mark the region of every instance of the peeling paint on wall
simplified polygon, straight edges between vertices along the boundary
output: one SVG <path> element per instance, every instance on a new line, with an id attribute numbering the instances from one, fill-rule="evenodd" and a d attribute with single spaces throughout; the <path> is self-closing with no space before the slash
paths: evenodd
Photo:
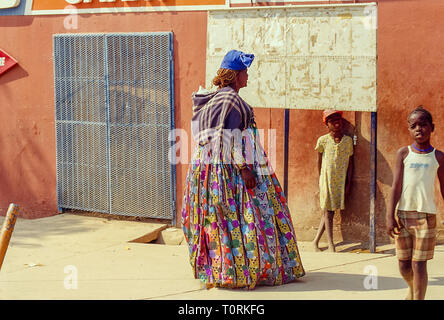
<path id="1" fill-rule="evenodd" d="M 376 5 L 372 11 L 362 6 L 337 7 L 238 9 L 209 11 L 208 18 L 206 81 L 207 88 L 211 88 L 211 82 L 226 52 L 233 49 L 255 54 L 256 58 L 249 70 L 248 89 L 241 90 L 240 95 L 254 107 L 301 109 L 324 109 L 331 108 L 349 111 L 376 111 L 376 28 L 368 23 L 368 12 L 376 12 Z"/>

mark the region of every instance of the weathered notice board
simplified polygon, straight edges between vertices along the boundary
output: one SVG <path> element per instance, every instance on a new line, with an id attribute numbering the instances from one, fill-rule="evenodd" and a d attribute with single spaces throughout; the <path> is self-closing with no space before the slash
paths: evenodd
<path id="1" fill-rule="evenodd" d="M 212 89 L 211 81 L 215 75 L 226 52 L 233 49 L 255 54 L 255 59 L 249 70 L 248 88 L 240 90 L 241 95 L 251 106 L 268 108 L 305 109 L 319 110 L 331 108 L 347 111 L 376 111 L 376 103 L 377 23 L 376 18 L 377 6 L 373 4 L 362 5 L 327 6 L 296 6 L 216 10 L 208 11 L 206 73 L 206 89 Z"/>

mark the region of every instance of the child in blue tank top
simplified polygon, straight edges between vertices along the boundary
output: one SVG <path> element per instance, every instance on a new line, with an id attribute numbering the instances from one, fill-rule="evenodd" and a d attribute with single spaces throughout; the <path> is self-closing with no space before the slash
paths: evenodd
<path id="1" fill-rule="evenodd" d="M 388 234 L 395 239 L 396 251 L 401 275 L 408 284 L 409 290 L 406 299 L 424 300 L 428 282 L 427 267 L 427 261 L 433 258 L 436 241 L 436 215 L 437 211 L 434 199 L 434 182 L 437 175 L 439 179 L 441 194 L 444 200 L 444 153 L 434 148 L 430 143 L 430 137 L 434 129 L 431 113 L 419 105 L 408 117 L 408 129 L 414 142 L 409 146 L 398 149 L 393 183 L 387 213 L 386 229 Z M 395 210 L 397 214 L 395 218 Z"/>

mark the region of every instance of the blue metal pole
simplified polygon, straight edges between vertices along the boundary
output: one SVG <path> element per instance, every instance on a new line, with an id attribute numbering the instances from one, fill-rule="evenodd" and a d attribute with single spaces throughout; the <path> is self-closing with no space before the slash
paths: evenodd
<path id="1" fill-rule="evenodd" d="M 170 118 L 170 130 L 175 130 L 175 110 L 174 87 L 174 64 L 173 41 L 173 33 L 171 32 L 167 35 L 169 35 L 169 49 L 170 85 Z M 172 149 L 171 169 L 171 181 L 172 185 L 171 190 L 171 201 L 172 221 L 172 225 L 175 226 L 177 222 L 176 213 L 176 164 L 172 161 L 176 153 L 175 146 L 175 141 L 172 141 L 170 146 Z"/>
<path id="2" fill-rule="evenodd" d="M 370 233 L 369 246 L 371 254 L 376 252 L 376 246 L 375 223 L 375 215 L 376 193 L 376 163 L 377 149 L 376 144 L 377 122 L 377 112 L 371 112 L 371 134 L 370 157 L 370 202 L 369 215 L 370 221 L 369 220 L 370 229 Z"/>
<path id="3" fill-rule="evenodd" d="M 112 169 L 111 164 L 111 136 L 110 132 L 111 128 L 110 109 L 110 89 L 109 91 L 110 83 L 109 85 L 110 78 L 108 64 L 109 66 L 109 52 L 108 43 L 109 37 L 106 35 L 103 36 L 104 44 L 104 81 L 105 101 L 106 123 L 106 139 L 107 161 L 107 175 L 108 181 L 107 185 L 108 193 L 108 213 L 112 213 L 112 192 L 111 194 L 112 186 L 112 177 L 111 173 Z"/>
<path id="4" fill-rule="evenodd" d="M 284 112 L 285 117 L 284 126 L 284 174 L 284 193 L 288 203 L 288 159 L 289 139 L 289 125 L 290 111 L 289 109 L 285 109 L 285 114 Z"/>

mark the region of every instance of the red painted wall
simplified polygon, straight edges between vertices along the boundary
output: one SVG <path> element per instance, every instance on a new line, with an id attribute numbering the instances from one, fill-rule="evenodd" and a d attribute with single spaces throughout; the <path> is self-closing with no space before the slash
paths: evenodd
<path id="1" fill-rule="evenodd" d="M 431 143 L 439 149 L 444 150 L 444 120 L 443 116 L 444 98 L 444 72 L 442 54 L 444 50 L 444 0 L 379 0 L 378 5 L 378 52 L 377 74 L 378 78 L 377 147 L 377 177 L 375 222 L 376 220 L 376 242 L 387 243 L 390 239 L 385 232 L 386 210 L 392 183 L 396 152 L 401 147 L 411 142 L 407 129 L 407 117 L 410 111 L 420 104 L 430 110 L 434 118 L 436 128 Z M 321 121 L 321 111 L 292 110 L 290 114 L 290 125 L 292 129 L 290 134 L 289 185 L 289 204 L 298 239 L 310 240 L 314 238 L 320 218 L 317 164 L 316 154 L 313 150 L 317 137 L 327 132 Z M 344 240 L 361 241 L 366 244 L 369 240 L 370 172 L 370 146 L 371 114 L 363 112 L 348 112 L 343 115 L 355 127 L 358 141 L 355 151 L 353 190 L 344 211 L 335 215 L 334 236 L 336 241 Z M 439 212 L 437 221 L 444 221 L 444 202 L 436 182 L 436 198 Z M 283 111 L 275 110 L 272 119 L 274 127 L 283 128 Z M 282 182 L 282 164 L 277 170 Z M 440 224 L 438 228 L 442 230 L 444 225 Z"/>
<path id="2" fill-rule="evenodd" d="M 54 80 L 52 52 L 53 48 L 52 41 L 53 34 L 62 33 L 140 32 L 174 31 L 175 104 L 176 126 L 180 128 L 188 128 L 191 115 L 190 93 L 197 88 L 205 77 L 206 12 L 166 12 L 161 13 L 93 14 L 78 15 L 78 30 L 65 30 L 64 25 L 65 16 L 0 16 L 0 26 L 2 30 L 1 47 L 18 60 L 19 64 L 0 77 L 0 124 L 2 131 L 0 138 L 0 213 L 4 216 L 10 202 L 14 202 L 21 206 L 20 214 L 21 218 L 37 218 L 57 214 L 55 133 L 54 108 Z M 184 166 L 179 166 L 177 172 L 178 195 L 183 194 Z M 181 203 L 182 195 L 177 199 Z"/>
<path id="3" fill-rule="evenodd" d="M 21 217 L 36 218 L 57 214 L 52 43 L 52 34 L 70 32 L 133 32 L 174 31 L 175 95 L 176 127 L 190 131 L 191 105 L 190 94 L 205 82 L 206 12 L 165 12 L 160 13 L 92 14 L 79 16 L 78 30 L 65 30 L 63 23 L 65 16 L 0 17 L 0 25 L 2 29 L 1 46 L 19 61 L 18 65 L 0 77 L 0 124 L 3 130 L 0 136 L 0 214 L 4 214 L 10 202 L 21 204 Z M 378 12 L 378 119 L 377 192 L 376 215 L 378 243 L 390 241 L 384 231 L 386 208 L 392 179 L 396 149 L 411 142 L 406 127 L 406 116 L 416 106 L 421 103 L 432 112 L 437 127 L 431 142 L 439 149 L 444 149 L 444 121 L 442 116 L 444 77 L 442 54 L 444 50 L 444 2 L 440 0 L 380 0 Z M 321 120 L 321 111 L 294 110 L 290 111 L 289 204 L 298 239 L 309 240 L 313 238 L 319 223 L 317 156 L 314 150 L 316 138 L 327 132 Z M 355 166 L 354 187 L 345 211 L 335 217 L 335 239 L 367 242 L 369 238 L 369 189 L 370 113 L 348 112 L 343 115 L 355 128 L 358 140 L 355 152 Z M 255 109 L 258 127 L 277 131 L 276 173 L 283 185 L 283 167 L 284 111 L 277 109 Z M 187 165 L 177 165 L 177 220 L 179 224 Z M 444 201 L 438 198 L 439 220 L 444 220 Z"/>
<path id="4" fill-rule="evenodd" d="M 396 152 L 399 148 L 412 142 L 408 134 L 406 120 L 410 111 L 421 104 L 432 113 L 436 128 L 431 141 L 434 146 L 440 150 L 444 150 L 444 119 L 443 115 L 444 99 L 444 63 L 443 59 L 444 43 L 444 1 L 437 0 L 393 1 L 379 1 L 378 60 L 378 192 L 379 198 L 377 203 L 378 225 L 382 224 L 385 218 L 385 212 L 393 174 Z M 439 193 L 439 186 L 436 184 L 436 196 L 439 214 L 437 221 L 444 220 L 444 202 Z M 379 232 L 379 239 L 388 238 Z"/>
<path id="5" fill-rule="evenodd" d="M 376 224 L 376 243 L 388 243 L 390 239 L 385 232 L 385 221 L 387 204 L 391 188 L 396 152 L 400 147 L 411 143 L 407 128 L 406 120 L 410 111 L 420 104 L 430 110 L 434 118 L 436 128 L 431 143 L 439 149 L 444 150 L 444 120 L 443 116 L 444 98 L 444 72 L 442 54 L 444 50 L 444 0 L 379 0 L 378 5 L 378 62 L 377 71 L 378 75 L 377 150 L 377 175 L 375 220 Z M 322 111 L 290 110 L 289 179 L 289 205 L 298 239 L 305 240 L 312 240 L 316 233 L 320 218 L 317 164 L 317 156 L 313 149 L 318 137 L 327 132 L 322 122 Z M 370 174 L 370 150 L 371 114 L 364 112 L 348 112 L 343 114 L 354 128 L 358 139 L 355 151 L 353 190 L 344 211 L 335 215 L 334 234 L 335 241 L 361 241 L 366 244 L 369 240 Z M 276 169 L 279 179 L 283 184 L 283 144 L 284 110 L 271 110 L 271 117 L 264 117 L 259 126 L 265 127 L 269 124 L 278 131 L 278 165 Z M 437 221 L 444 221 L 444 201 L 441 197 L 438 184 L 436 182 L 436 198 L 439 212 Z M 444 229 L 442 224 L 439 229 Z"/>

